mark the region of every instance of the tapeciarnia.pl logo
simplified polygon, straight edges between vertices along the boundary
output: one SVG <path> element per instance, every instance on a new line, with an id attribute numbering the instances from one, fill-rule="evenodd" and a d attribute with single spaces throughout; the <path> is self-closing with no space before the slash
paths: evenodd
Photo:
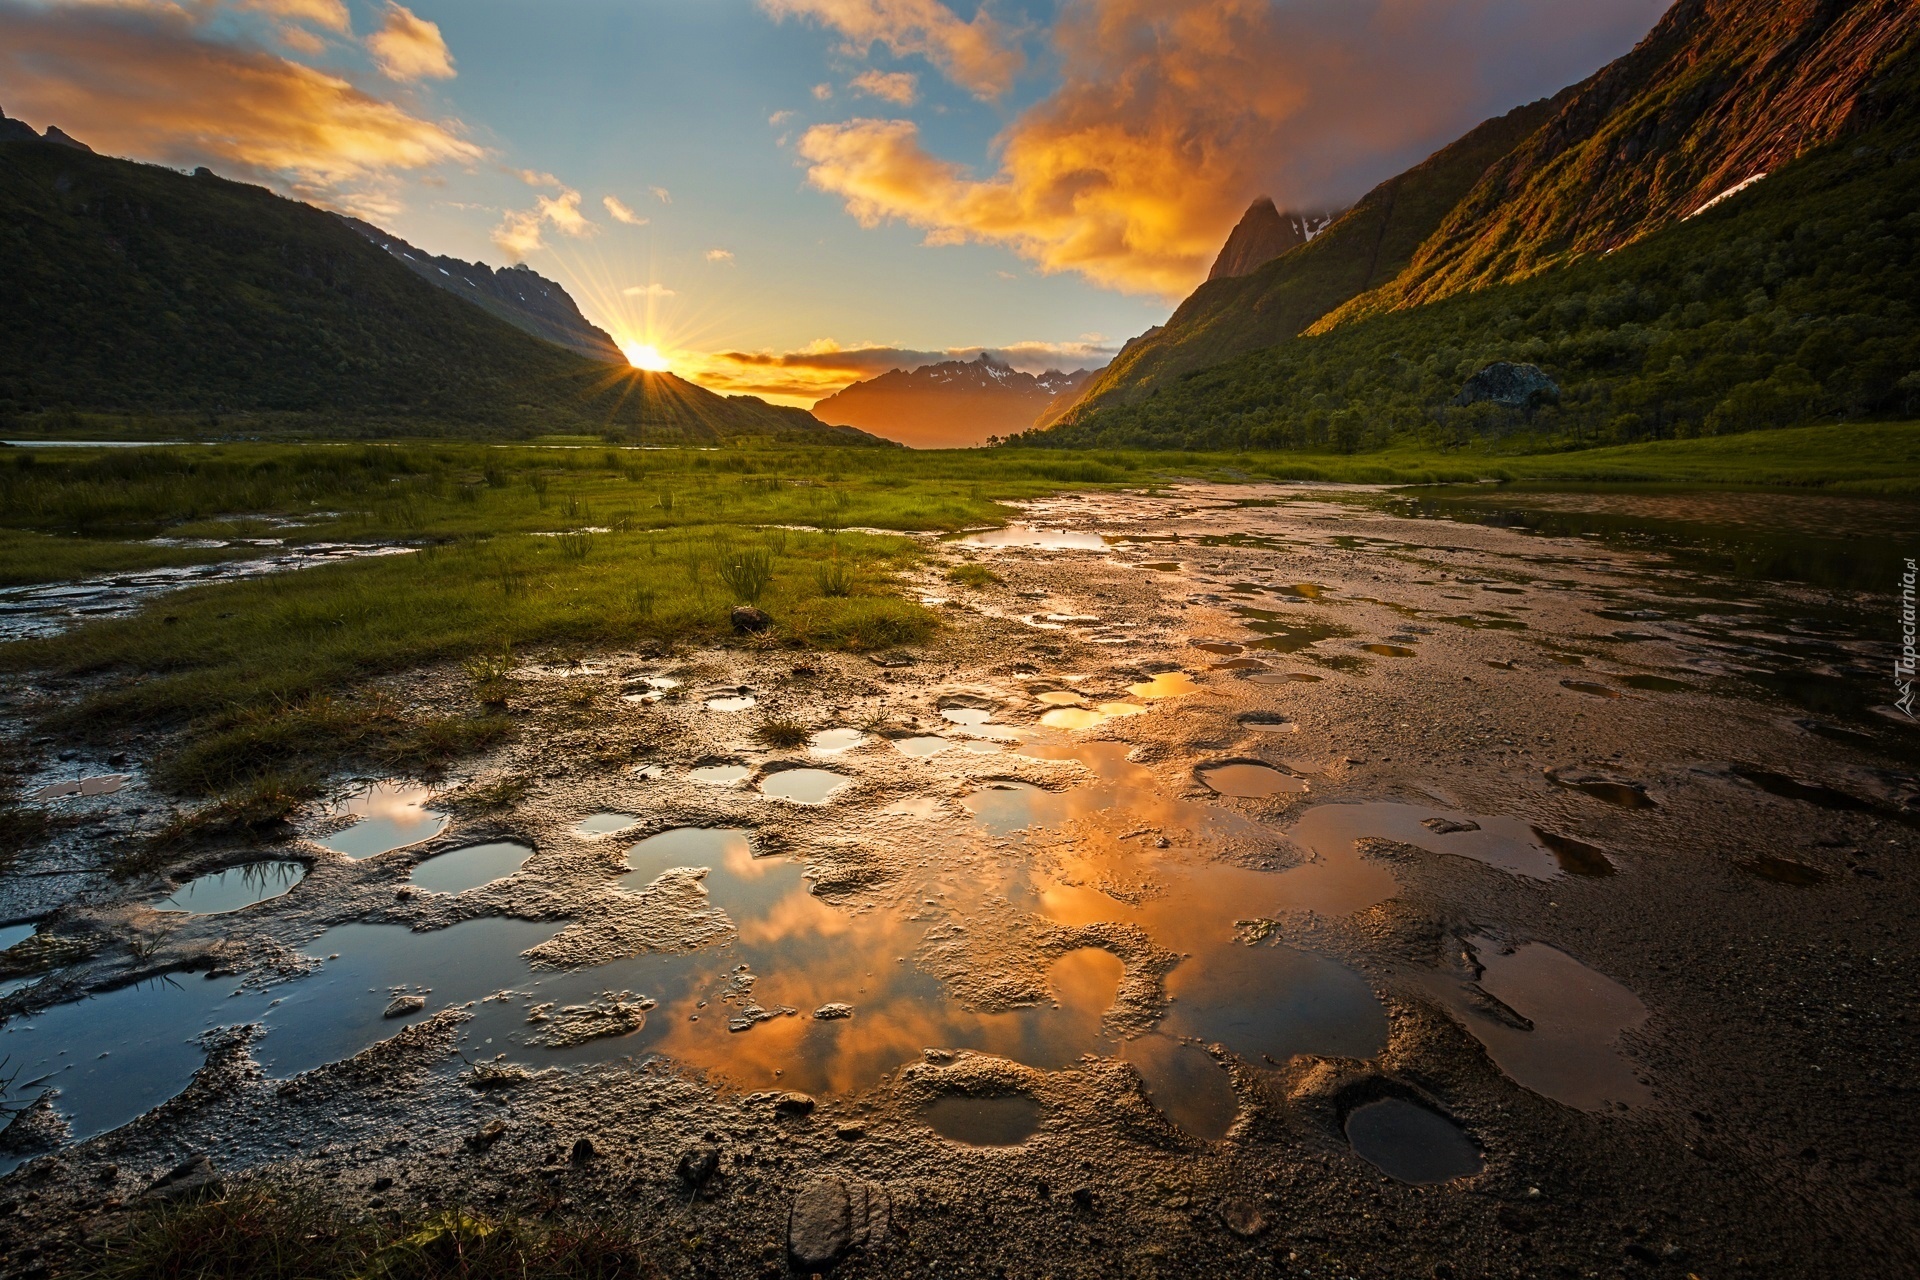
<path id="1" fill-rule="evenodd" d="M 1920 574 L 1914 558 L 1907 558 L 1905 572 L 1902 576 L 1900 617 L 1902 648 L 1895 666 L 1896 685 L 1899 693 L 1896 706 L 1911 718 L 1916 718 L 1914 681 L 1916 673 L 1916 579 Z"/>

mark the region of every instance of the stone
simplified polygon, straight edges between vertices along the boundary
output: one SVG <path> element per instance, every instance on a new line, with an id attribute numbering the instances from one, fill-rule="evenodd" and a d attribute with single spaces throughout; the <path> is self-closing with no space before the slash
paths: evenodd
<path id="1" fill-rule="evenodd" d="M 1251 1239 L 1265 1232 L 1269 1224 L 1264 1211 L 1258 1203 L 1245 1197 L 1228 1197 L 1219 1204 L 1218 1213 L 1221 1221 L 1228 1231 L 1241 1239 Z"/>
<path id="2" fill-rule="evenodd" d="M 389 1019 L 410 1016 L 423 1010 L 426 1005 L 426 997 L 415 994 L 404 994 L 395 997 L 383 1012 L 383 1017 Z"/>
<path id="3" fill-rule="evenodd" d="M 771 616 L 755 606 L 742 605 L 734 608 L 731 613 L 731 625 L 736 632 L 744 634 L 756 634 L 764 632 L 774 624 Z"/>
<path id="4" fill-rule="evenodd" d="M 1490 364 L 1471 377 L 1451 402 L 1454 406 L 1463 406 L 1489 401 L 1506 408 L 1531 408 L 1559 402 L 1562 390 L 1544 371 L 1532 364 L 1517 364 L 1501 361 Z"/>
<path id="5" fill-rule="evenodd" d="M 210 1157 L 203 1153 L 196 1153 L 153 1182 L 146 1191 L 147 1196 L 162 1199 L 177 1199 L 204 1191 L 218 1190 L 219 1177 Z"/>
<path id="6" fill-rule="evenodd" d="M 477 1150 L 487 1149 L 497 1141 L 506 1131 L 506 1125 L 503 1120 L 495 1118 L 467 1137 L 467 1144 Z"/>
<path id="7" fill-rule="evenodd" d="M 849 1018 L 854 1014 L 854 1007 L 850 1004 L 839 1002 L 830 1002 L 819 1007 L 814 1011 L 812 1016 L 818 1020 L 835 1020 Z"/>
<path id="8" fill-rule="evenodd" d="M 712 1148 L 692 1148 L 680 1156 L 676 1166 L 676 1172 L 681 1181 L 690 1187 L 698 1188 L 710 1181 L 718 1169 L 719 1152 Z"/>
<path id="9" fill-rule="evenodd" d="M 827 1177 L 809 1183 L 796 1194 L 789 1216 L 789 1255 L 799 1268 L 810 1270 L 826 1267 L 850 1250 L 880 1243 L 890 1230 L 891 1198 L 883 1187 L 861 1181 Z"/>
<path id="10" fill-rule="evenodd" d="M 1477 831 L 1481 829 L 1478 823 L 1470 821 L 1462 821 L 1439 817 L 1424 819 L 1422 825 L 1437 834 L 1451 834 Z"/>
<path id="11" fill-rule="evenodd" d="M 776 1098 L 773 1106 L 777 1114 L 801 1116 L 809 1115 L 814 1111 L 816 1104 L 814 1098 L 807 1094 L 795 1091 L 780 1094 Z"/>

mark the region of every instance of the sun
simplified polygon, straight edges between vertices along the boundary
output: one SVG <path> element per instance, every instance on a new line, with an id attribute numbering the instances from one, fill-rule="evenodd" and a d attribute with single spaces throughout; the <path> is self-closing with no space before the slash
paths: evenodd
<path id="1" fill-rule="evenodd" d="M 670 363 L 655 345 L 627 341 L 620 344 L 622 352 L 633 367 L 650 372 L 666 372 L 670 370 Z"/>

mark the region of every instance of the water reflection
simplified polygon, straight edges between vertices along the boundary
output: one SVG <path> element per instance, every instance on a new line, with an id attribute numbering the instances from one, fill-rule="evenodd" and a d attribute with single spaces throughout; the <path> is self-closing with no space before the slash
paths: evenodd
<path id="1" fill-rule="evenodd" d="M 415 886 L 432 892 L 458 894 L 517 873 L 534 852 L 530 847 L 516 842 L 497 842 L 466 847 L 432 857 L 414 867 L 410 880 Z"/>
<path id="2" fill-rule="evenodd" d="M 275 860 L 247 864 L 188 880 L 167 897 L 150 904 L 155 910 L 203 915 L 222 914 L 285 895 L 305 877 L 307 868 L 296 861 Z"/>
<path id="3" fill-rule="evenodd" d="M 353 817 L 358 820 L 345 829 L 316 841 L 320 845 L 359 860 L 427 840 L 443 832 L 449 820 L 447 814 L 428 809 L 433 794 L 425 785 L 396 781 L 382 781 L 362 785 L 329 808 L 328 817 Z"/>

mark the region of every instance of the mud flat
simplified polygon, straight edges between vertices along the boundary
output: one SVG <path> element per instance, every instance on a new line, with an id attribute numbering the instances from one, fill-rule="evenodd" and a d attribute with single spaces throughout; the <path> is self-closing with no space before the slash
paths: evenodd
<path id="1" fill-rule="evenodd" d="M 512 744 L 442 780 L 344 778 L 283 837 L 199 849 L 155 877 L 115 882 L 82 829 L 27 854 L 0 889 L 0 1049 L 15 1117 L 0 1139 L 0 1273 L 55 1272 L 144 1209 L 154 1180 L 202 1155 L 227 1185 L 293 1184 L 355 1216 L 440 1209 L 639 1220 L 671 1275 L 1361 1276 L 1839 1276 L 1920 1270 L 1912 1032 L 1916 736 L 1889 715 L 1890 602 L 1850 590 L 1734 579 L 1592 538 L 1397 514 L 1344 489 L 1199 486 L 1036 502 L 1016 528 L 946 542 L 917 587 L 948 602 L 937 642 L 888 662 L 773 648 L 601 652 L 566 678 L 517 680 Z M 431 708 L 470 696 L 458 670 L 393 680 L 392 695 Z M 136 760 L 124 789 L 70 797 L 110 831 L 145 794 Z M 978 562 L 998 583 L 956 591 L 944 573 Z M 509 807 L 473 803 L 513 779 Z"/>

